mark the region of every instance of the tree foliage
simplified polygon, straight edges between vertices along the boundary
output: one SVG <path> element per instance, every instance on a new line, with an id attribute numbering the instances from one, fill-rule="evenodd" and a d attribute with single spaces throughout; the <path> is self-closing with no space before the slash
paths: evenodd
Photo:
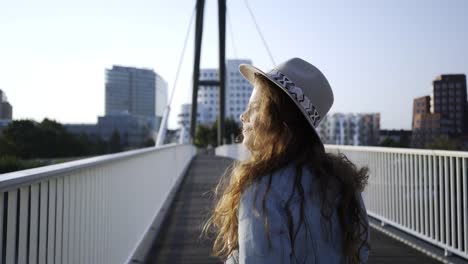
<path id="1" fill-rule="evenodd" d="M 19 159 L 52 158 L 61 158 L 87 156 L 99 155 L 118 152 L 123 150 L 123 145 L 118 131 L 114 131 L 110 140 L 105 142 L 100 136 L 94 135 L 88 135 L 83 133 L 77 135 L 69 133 L 63 125 L 58 122 L 49 119 L 45 119 L 40 123 L 30 120 L 15 120 L 2 130 L 0 137 L 0 157 L 5 156 L 15 157 Z"/>
<path id="2" fill-rule="evenodd" d="M 194 142 L 197 147 L 206 147 L 210 145 L 214 147 L 218 145 L 217 139 L 218 131 L 218 119 L 211 126 L 201 125 L 202 124 L 197 125 L 195 134 L 195 138 Z M 240 128 L 238 124 L 232 119 L 225 119 L 225 140 L 224 138 L 226 144 L 231 144 L 235 143 L 235 139 L 240 135 Z"/>
<path id="3" fill-rule="evenodd" d="M 457 140 L 446 137 L 438 137 L 432 142 L 425 145 L 425 149 L 446 150 L 461 150 L 461 146 Z"/>

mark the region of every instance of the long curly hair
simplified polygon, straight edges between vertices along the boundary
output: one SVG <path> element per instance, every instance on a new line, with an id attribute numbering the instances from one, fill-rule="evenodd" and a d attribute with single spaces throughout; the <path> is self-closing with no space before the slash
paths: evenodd
<path id="1" fill-rule="evenodd" d="M 221 258 L 227 258 L 238 247 L 238 210 L 242 192 L 254 182 L 266 175 L 270 175 L 275 171 L 291 163 L 295 164 L 297 168 L 307 166 L 314 170 L 317 181 L 320 186 L 321 208 L 322 223 L 329 224 L 333 211 L 337 210 L 342 233 L 342 249 L 347 263 L 359 263 L 361 247 L 371 247 L 367 244 L 368 226 L 366 213 L 363 209 L 360 200 L 360 194 L 367 184 L 368 176 L 368 168 L 364 167 L 359 169 L 342 154 L 336 154 L 326 153 L 314 134 L 313 129 L 294 103 L 282 91 L 266 78 L 256 73 L 254 85 L 260 95 L 260 102 L 258 112 L 259 123 L 254 127 L 253 140 L 248 140 L 247 147 L 251 154 L 248 160 L 234 162 L 226 171 L 215 190 L 216 203 L 211 215 L 203 229 L 203 233 L 207 235 L 214 234 L 213 254 Z M 300 179 L 301 175 L 297 173 L 294 183 L 301 196 L 301 216 L 304 215 L 304 195 Z M 263 196 L 263 205 L 265 201 L 267 189 Z M 338 186 L 337 192 L 333 186 Z M 264 222 L 268 225 L 268 219 Z"/>

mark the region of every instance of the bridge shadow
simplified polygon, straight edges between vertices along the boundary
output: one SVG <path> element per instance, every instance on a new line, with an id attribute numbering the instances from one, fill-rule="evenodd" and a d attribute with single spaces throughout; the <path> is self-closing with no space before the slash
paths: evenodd
<path id="1" fill-rule="evenodd" d="M 145 263 L 222 263 L 219 259 L 211 256 L 211 249 L 213 242 L 200 236 L 203 223 L 205 222 L 213 205 L 212 191 L 225 170 L 233 161 L 232 159 L 208 155 L 199 154 L 193 160 L 177 193 L 167 217 L 164 221 L 160 233 L 155 239 Z M 370 254 L 369 263 L 396 263 L 400 264 L 413 263 L 440 263 L 440 262 L 376 230 L 371 229 L 371 245 L 372 249 Z"/>

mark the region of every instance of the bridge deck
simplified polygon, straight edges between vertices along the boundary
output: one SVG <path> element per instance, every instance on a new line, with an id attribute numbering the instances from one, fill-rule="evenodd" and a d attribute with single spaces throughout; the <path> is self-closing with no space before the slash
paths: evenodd
<path id="1" fill-rule="evenodd" d="M 218 259 L 210 257 L 212 242 L 200 237 L 201 228 L 208 215 L 209 210 L 213 204 L 212 193 L 209 193 L 216 185 L 220 175 L 224 172 L 228 165 L 232 163 L 232 159 L 203 155 L 198 155 L 192 163 L 177 193 L 169 213 L 163 224 L 163 229 L 153 245 L 147 263 L 221 263 Z M 412 263 L 439 263 L 439 262 L 400 242 L 372 229 L 371 234 L 371 248 L 369 263 L 397 263 L 401 264 Z"/>

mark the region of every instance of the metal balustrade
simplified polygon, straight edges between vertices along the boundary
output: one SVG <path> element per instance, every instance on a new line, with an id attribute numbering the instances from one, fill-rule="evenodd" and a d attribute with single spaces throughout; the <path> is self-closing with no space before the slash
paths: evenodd
<path id="1" fill-rule="evenodd" d="M 468 153 L 464 152 L 372 147 L 326 145 L 326 152 L 343 153 L 354 163 L 359 167 L 364 166 L 369 167 L 370 173 L 369 183 L 363 195 L 367 209 L 369 215 L 379 220 L 384 224 L 389 224 L 407 233 L 445 250 L 445 255 L 455 254 L 468 260 Z M 216 148 L 217 155 L 226 156 L 238 159 L 247 157 L 245 149 L 240 145 L 229 145 Z"/>
<path id="2" fill-rule="evenodd" d="M 172 145 L 159 148 L 150 148 L 97 157 L 0 175 L 0 263 L 127 263 L 143 238 L 173 186 L 180 177 L 196 153 L 195 147 L 189 145 Z"/>

